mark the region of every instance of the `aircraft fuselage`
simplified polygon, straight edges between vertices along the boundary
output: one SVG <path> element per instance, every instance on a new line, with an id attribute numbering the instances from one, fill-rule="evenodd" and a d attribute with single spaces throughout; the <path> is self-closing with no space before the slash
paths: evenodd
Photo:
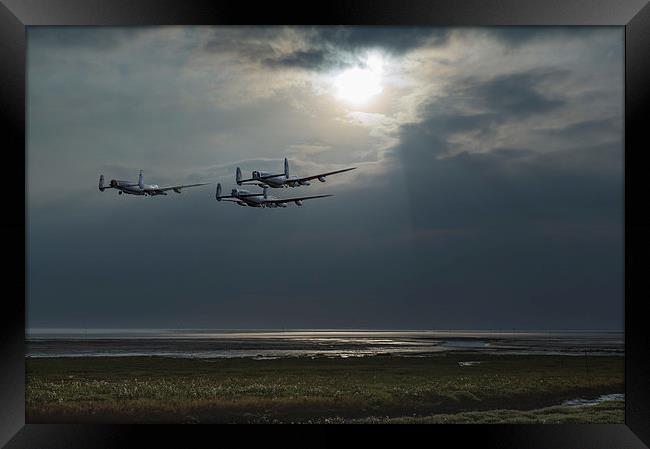
<path id="1" fill-rule="evenodd" d="M 266 197 L 262 194 L 252 196 L 248 196 L 251 194 L 247 190 L 233 189 L 231 195 L 238 200 L 240 205 L 244 205 L 252 207 L 286 207 L 286 205 L 270 203 L 268 203 L 268 199 L 274 199 L 276 198 L 267 195 Z"/>
<path id="2" fill-rule="evenodd" d="M 154 189 L 158 189 L 158 185 L 150 185 L 146 184 L 141 188 L 139 184 L 137 183 L 126 181 L 120 181 L 114 179 L 110 181 L 110 187 L 117 189 L 122 193 L 126 194 L 143 196 L 144 195 L 166 195 L 166 192 L 158 192 L 154 193 Z"/>
<path id="3" fill-rule="evenodd" d="M 269 173 L 257 171 L 252 171 L 252 179 L 260 182 L 260 186 L 267 186 L 273 188 L 281 188 L 303 186 L 309 186 L 311 182 L 307 181 L 298 182 L 298 178 L 294 177 L 286 176 L 285 174 L 273 175 Z"/>

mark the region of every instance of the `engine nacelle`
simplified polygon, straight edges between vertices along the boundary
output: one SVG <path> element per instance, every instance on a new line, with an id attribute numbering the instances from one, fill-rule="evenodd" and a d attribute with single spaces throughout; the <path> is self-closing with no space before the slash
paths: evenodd
<path id="1" fill-rule="evenodd" d="M 179 194 L 181 193 L 181 190 L 179 189 L 174 188 L 173 191 Z"/>
<path id="2" fill-rule="evenodd" d="M 324 182 L 326 181 L 325 178 L 326 177 L 318 177 L 318 179 L 320 182 Z"/>
<path id="3" fill-rule="evenodd" d="M 302 206 L 303 204 L 304 203 L 300 200 L 296 200 L 295 203 L 298 206 Z"/>
<path id="4" fill-rule="evenodd" d="M 309 186 L 310 184 L 310 182 L 308 181 L 303 181 L 299 182 L 300 185 L 305 186 Z"/>

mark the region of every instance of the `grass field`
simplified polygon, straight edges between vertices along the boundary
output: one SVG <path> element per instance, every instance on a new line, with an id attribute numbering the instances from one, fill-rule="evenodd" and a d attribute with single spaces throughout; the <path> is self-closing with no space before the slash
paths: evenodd
<path id="1" fill-rule="evenodd" d="M 152 357 L 27 359 L 27 423 L 59 422 L 197 422 L 326 422 L 457 423 L 533 422 L 537 423 L 580 422 L 623 423 L 624 417 L 622 401 L 612 401 L 589 407 L 559 407 L 562 401 L 579 397 L 587 398 L 624 391 L 624 359 L 620 357 L 582 357 L 556 356 L 486 355 L 450 353 L 437 356 L 414 358 L 383 356 L 356 358 L 303 358 L 268 360 L 238 359 L 180 359 Z M 465 361 L 481 362 L 470 366 L 460 366 Z"/>

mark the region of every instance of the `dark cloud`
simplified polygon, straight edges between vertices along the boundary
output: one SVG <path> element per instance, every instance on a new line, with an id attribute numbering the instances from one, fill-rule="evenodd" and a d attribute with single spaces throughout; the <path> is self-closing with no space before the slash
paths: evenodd
<path id="1" fill-rule="evenodd" d="M 611 117 L 601 118 L 581 121 L 558 128 L 536 130 L 536 132 L 546 136 L 573 140 L 591 138 L 605 138 L 613 136 L 622 136 L 622 117 L 613 116 Z"/>
<path id="2" fill-rule="evenodd" d="M 471 78 L 459 80 L 458 87 L 450 91 L 446 98 L 437 100 L 433 103 L 427 103 L 419 109 L 425 118 L 423 123 L 403 126 L 401 133 L 402 138 L 408 140 L 411 131 L 425 134 L 431 154 L 443 154 L 453 149 L 448 145 L 448 137 L 457 133 L 471 134 L 475 139 L 483 139 L 494 133 L 496 127 L 507 122 L 517 122 L 538 114 L 544 114 L 560 108 L 566 104 L 567 100 L 560 98 L 552 98 L 541 92 L 540 85 L 550 78 L 556 78 L 562 75 L 561 71 L 547 72 L 531 71 L 500 76 L 484 81 Z M 469 110 L 478 112 L 458 112 L 458 105 L 469 105 Z"/>
<path id="3" fill-rule="evenodd" d="M 421 122 L 401 127 L 400 141 L 387 156 L 401 167 L 410 203 L 410 218 L 418 244 L 413 256 L 419 261 L 410 279 L 422 297 L 438 298 L 445 321 L 481 323 L 516 322 L 535 327 L 590 327 L 616 328 L 622 326 L 623 149 L 617 119 L 586 121 L 549 132 L 564 135 L 574 143 L 570 148 L 520 148 L 494 147 L 475 153 L 455 153 L 451 137 L 460 133 L 477 138 L 527 118 L 542 117 L 568 103 L 568 98 L 547 98 L 541 89 L 548 76 L 535 73 L 518 73 L 485 81 L 465 80 L 461 87 L 423 108 Z M 470 108 L 487 108 L 489 112 L 470 114 L 451 111 L 445 106 L 461 101 Z M 599 127 L 611 131 L 601 143 L 593 144 L 586 138 Z M 451 232 L 443 239 L 438 234 L 441 229 L 459 232 Z"/>
<path id="4" fill-rule="evenodd" d="M 362 26 L 358 27 L 328 26 L 329 27 L 298 28 L 304 32 L 304 42 L 308 49 L 295 51 L 287 54 L 264 58 L 261 63 L 271 67 L 295 68 L 309 70 L 317 70 L 341 68 L 346 66 L 364 64 L 366 52 L 376 50 L 393 55 L 401 55 L 422 45 L 426 42 L 430 45 L 442 45 L 448 38 L 449 30 L 444 28 L 386 27 Z"/>
<path id="5" fill-rule="evenodd" d="M 487 28 L 480 28 L 479 30 L 487 35 L 495 38 L 507 46 L 515 48 L 524 46 L 536 42 L 547 42 L 550 40 L 562 40 L 566 41 L 578 38 L 583 39 L 589 39 L 594 37 L 601 36 L 608 30 L 615 32 L 620 32 L 620 27 L 604 26 L 573 26 L 569 27 L 565 26 L 495 26 Z"/>
<path id="6" fill-rule="evenodd" d="M 592 213 L 593 199 L 603 204 L 602 216 L 607 216 L 611 208 L 620 203 L 622 144 L 616 118 L 588 121 L 545 132 L 570 138 L 574 145 L 568 149 L 552 151 L 553 146 L 534 150 L 530 148 L 488 148 L 478 153 L 456 152 L 451 137 L 460 133 L 479 139 L 494 134 L 504 126 L 518 123 L 523 119 L 541 117 L 567 104 L 568 98 L 549 98 L 542 92 L 541 85 L 562 73 L 532 71 L 501 76 L 481 82 L 473 79 L 463 81 L 460 88 L 450 92 L 448 96 L 422 109 L 424 117 L 420 123 L 403 126 L 400 132 L 400 143 L 391 154 L 399 161 L 408 180 L 412 194 L 425 197 L 435 203 L 442 203 L 440 209 L 446 211 L 446 225 L 463 225 L 480 222 L 481 217 L 510 216 L 517 207 L 531 212 L 520 216 L 523 221 L 542 218 L 560 209 L 574 211 L 578 220 L 586 203 Z M 465 114 L 461 112 L 449 112 L 445 106 L 462 101 L 467 107 L 486 109 L 484 113 Z M 596 145 L 585 142 L 596 128 L 609 130 L 609 141 Z M 437 222 L 426 214 L 421 217 L 416 211 L 416 221 L 420 223 Z M 420 184 L 424 178 L 426 185 L 437 185 L 433 190 Z M 473 215 L 479 210 L 486 211 L 477 218 Z"/>
<path id="7" fill-rule="evenodd" d="M 622 329 L 623 323 L 622 118 L 614 107 L 591 111 L 590 95 L 551 94 L 576 79 L 603 66 L 601 60 L 558 70 L 553 57 L 502 75 L 459 71 L 418 109 L 419 122 L 401 125 L 387 154 L 373 150 L 367 127 L 348 130 L 344 107 L 315 107 L 313 92 L 293 89 L 285 95 L 237 102 L 203 101 L 207 91 L 197 79 L 223 76 L 218 88 L 246 98 L 241 86 L 212 66 L 195 65 L 186 70 L 184 55 L 147 41 L 117 58 L 121 69 L 91 76 L 82 57 L 52 59 L 47 66 L 30 65 L 28 159 L 27 316 L 30 327 L 286 327 Z M 375 47 L 398 54 L 429 42 L 445 42 L 445 30 L 331 27 L 299 29 L 300 43 L 292 53 L 277 44 L 286 28 L 237 27 L 216 29 L 208 40 L 196 42 L 196 30 L 183 35 L 183 45 L 229 55 L 239 73 L 283 67 L 309 69 L 361 63 L 358 56 Z M 133 179 L 142 163 L 149 182 L 220 181 L 232 187 L 233 168 L 277 170 L 287 147 L 309 142 L 324 146 L 322 161 L 292 159 L 292 172 L 307 175 L 321 163 L 337 167 L 343 156 L 360 168 L 340 177 L 349 181 L 271 192 L 279 196 L 306 193 L 333 193 L 331 197 L 280 210 L 257 210 L 215 202 L 213 185 L 166 197 L 143 198 L 97 192 L 97 174 Z M 57 44 L 33 41 L 43 50 L 66 47 L 76 40 L 66 36 Z M 108 48 L 122 38 L 97 37 L 92 38 Z M 611 86 L 601 98 L 616 98 L 623 86 Z M 478 146 L 474 152 L 457 144 L 459 137 Z M 569 117 L 574 121 L 558 127 L 556 117 Z M 293 99 L 307 106 L 308 114 L 294 107 Z M 93 56 L 103 66 L 104 52 Z"/>
<path id="8" fill-rule="evenodd" d="M 272 27 L 250 26 L 248 27 L 218 27 L 212 32 L 212 36 L 206 39 L 202 46 L 205 51 L 212 53 L 226 53 L 235 55 L 241 58 L 256 61 L 262 60 L 274 52 L 270 42 L 280 36 L 284 29 L 283 27 Z"/>
<path id="9" fill-rule="evenodd" d="M 490 150 L 490 155 L 494 157 L 500 157 L 507 158 L 513 160 L 524 157 L 536 155 L 534 151 L 530 149 L 508 148 L 497 147 Z"/>
<path id="10" fill-rule="evenodd" d="M 289 53 L 281 53 L 274 49 L 271 43 L 282 38 L 287 31 L 286 27 L 242 27 L 222 28 L 215 30 L 212 37 L 203 44 L 203 49 L 209 53 L 230 54 L 241 60 L 274 68 L 294 68 L 314 70 L 327 65 L 337 64 L 340 57 L 329 49 L 311 45 L 306 40 L 307 49 L 294 51 Z"/>
<path id="11" fill-rule="evenodd" d="M 31 47 L 60 49 L 65 48 L 84 48 L 105 51 L 127 44 L 138 36 L 150 30 L 148 27 L 95 27 L 91 26 L 85 27 L 51 26 L 29 26 L 27 29 L 27 37 Z"/>
<path id="12" fill-rule="evenodd" d="M 274 58 L 265 58 L 262 62 L 263 64 L 274 67 L 294 67 L 304 69 L 311 69 L 315 70 L 324 66 L 330 56 L 326 51 L 314 49 L 313 50 L 303 51 L 298 51 L 285 55 Z M 329 66 L 333 64 L 333 62 L 329 62 Z"/>
<path id="13" fill-rule="evenodd" d="M 426 42 L 430 45 L 440 45 L 446 42 L 450 32 L 450 28 L 416 27 L 398 27 L 364 26 L 353 27 L 334 26 L 314 28 L 309 40 L 313 46 L 329 46 L 343 50 L 354 52 L 359 50 L 380 49 L 386 52 L 396 54 L 402 54 L 418 47 Z"/>
<path id="14" fill-rule="evenodd" d="M 533 70 L 525 72 L 498 76 L 486 82 L 479 82 L 470 79 L 467 83 L 471 86 L 465 89 L 465 94 L 476 105 L 489 110 L 502 117 L 518 118 L 524 118 L 530 115 L 544 113 L 558 108 L 566 103 L 565 99 L 551 98 L 540 91 L 543 83 L 560 80 L 568 73 L 560 70 L 549 70 L 543 71 Z"/>

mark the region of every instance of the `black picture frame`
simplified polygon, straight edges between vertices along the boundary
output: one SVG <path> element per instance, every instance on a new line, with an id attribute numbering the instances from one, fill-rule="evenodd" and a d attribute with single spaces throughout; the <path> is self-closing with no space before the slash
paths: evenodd
<path id="1" fill-rule="evenodd" d="M 545 25 L 609 25 L 625 27 L 625 385 L 625 425 L 452 425 L 418 426 L 418 432 L 430 442 L 447 441 L 456 446 L 515 448 L 643 448 L 650 444 L 650 334 L 642 309 L 650 294 L 648 276 L 642 263 L 650 247 L 650 214 L 647 208 L 645 174 L 648 147 L 644 145 L 650 106 L 650 9 L 647 0 L 506 0 L 407 0 L 356 0 L 296 4 L 271 2 L 261 3 L 197 0 L 1 0 L 0 7 L 0 107 L 5 140 L 3 184 L 9 188 L 3 197 L 2 244 L 6 250 L 2 272 L 4 291 L 1 313 L 0 444 L 8 448 L 39 447 L 90 447 L 97 448 L 166 445 L 187 447 L 198 437 L 206 437 L 211 444 L 218 444 L 226 433 L 246 444 L 255 434 L 240 431 L 238 426 L 223 426 L 217 430 L 210 426 L 25 425 L 25 310 L 26 288 L 25 252 L 26 196 L 18 194 L 15 187 L 22 184 L 27 190 L 25 138 L 26 25 L 109 25 L 304 24 L 478 26 Z M 319 435 L 306 437 L 303 427 L 267 427 L 260 434 L 260 442 L 272 440 L 291 445 L 338 444 L 341 435 L 339 426 L 311 426 L 309 430 Z M 358 432 L 381 440 L 387 426 L 363 426 Z M 392 426 L 390 430 L 410 437 L 413 427 Z"/>

